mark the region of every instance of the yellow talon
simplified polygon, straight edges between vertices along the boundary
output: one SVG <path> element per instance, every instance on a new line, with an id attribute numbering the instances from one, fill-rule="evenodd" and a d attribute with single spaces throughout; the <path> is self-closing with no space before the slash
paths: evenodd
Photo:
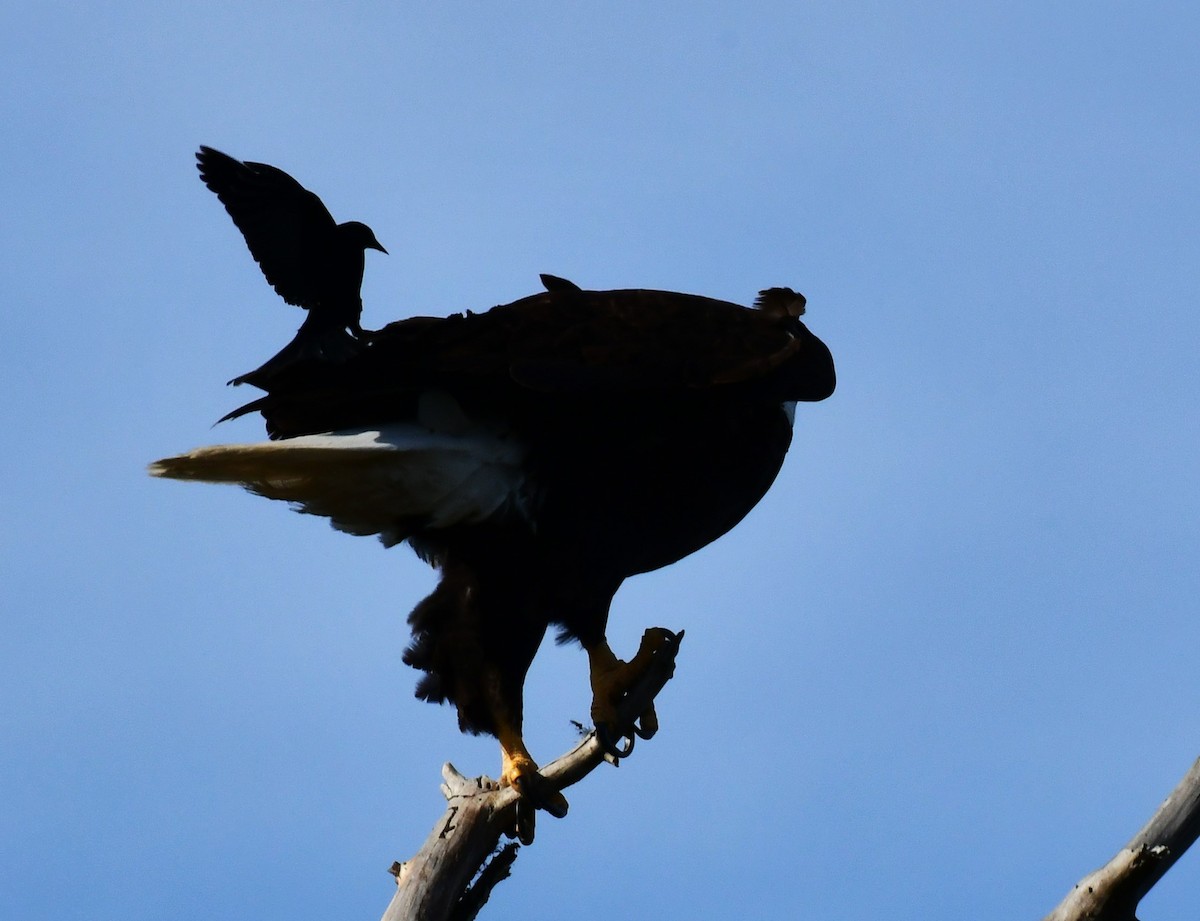
<path id="1" fill-rule="evenodd" d="M 627 735 L 631 729 L 643 738 L 649 738 L 657 731 L 658 723 L 653 704 L 649 704 L 637 720 L 638 727 L 620 726 L 617 711 L 622 698 L 638 681 L 650 666 L 656 651 L 674 640 L 674 634 L 662 628 L 650 628 L 644 632 L 638 651 L 629 663 L 618 659 L 604 640 L 588 648 L 591 684 L 593 695 L 591 713 L 593 724 L 598 728 L 603 727 L 611 734 L 619 733 Z"/>
<path id="2" fill-rule="evenodd" d="M 519 792 L 523 792 L 522 788 L 529 777 L 537 775 L 538 766 L 531 756 L 518 733 L 511 731 L 501 731 L 499 740 L 501 745 L 502 767 L 499 783 L 503 786 L 514 786 Z"/>
<path id="3" fill-rule="evenodd" d="M 525 747 L 519 733 L 506 727 L 498 734 L 501 743 L 502 765 L 500 784 L 514 788 L 522 800 L 518 803 L 515 834 L 525 845 L 533 841 L 536 810 L 543 809 L 558 818 L 565 816 L 569 808 L 566 798 L 539 773 L 538 766 Z"/>

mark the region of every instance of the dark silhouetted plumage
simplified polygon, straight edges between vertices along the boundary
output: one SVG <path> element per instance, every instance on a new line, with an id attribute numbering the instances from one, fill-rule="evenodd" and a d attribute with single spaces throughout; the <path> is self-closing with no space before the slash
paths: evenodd
<path id="1" fill-rule="evenodd" d="M 545 790 L 521 735 L 524 677 L 549 625 L 582 644 L 589 657 L 594 723 L 615 739 L 632 730 L 616 723 L 617 706 L 646 663 L 619 661 L 605 639 L 610 600 L 627 577 L 669 565 L 728 532 L 758 503 L 776 477 L 790 443 L 795 402 L 824 400 L 836 386 L 831 352 L 801 321 L 805 299 L 786 287 L 762 291 L 755 309 L 698 296 L 651 290 L 588 291 L 559 278 L 542 276 L 547 291 L 483 313 L 403 320 L 374 333 L 360 353 L 343 362 L 312 361 L 237 413 L 260 411 L 273 441 L 205 448 L 155 464 L 157 475 L 240 484 L 266 497 L 287 500 L 301 511 L 329 517 L 338 529 L 409 544 L 441 572 L 441 582 L 408 618 L 414 634 L 404 660 L 426 673 L 416 689 L 420 698 L 455 704 L 463 731 L 494 734 L 502 744 L 503 778 L 535 804 L 560 812 L 565 804 Z M 642 729 L 653 729 L 653 711 L 643 714 Z"/>
<path id="2" fill-rule="evenodd" d="M 539 277 L 547 291 L 580 291 L 579 286 L 569 280 L 553 275 L 543 273 Z"/>
<path id="3" fill-rule="evenodd" d="M 386 252 L 367 225 L 354 221 L 338 224 L 318 197 L 282 170 L 263 163 L 239 161 L 214 149 L 202 145 L 197 154 L 197 167 L 206 186 L 216 194 L 243 235 L 249 249 L 270 284 L 287 303 L 307 309 L 309 315 L 291 344 L 261 367 L 232 381 L 262 386 L 280 374 L 289 372 L 298 362 L 311 358 L 342 360 L 354 353 L 363 333 L 360 323 L 362 306 L 360 293 L 366 248 Z M 344 335 L 345 329 L 353 332 L 353 339 Z"/>

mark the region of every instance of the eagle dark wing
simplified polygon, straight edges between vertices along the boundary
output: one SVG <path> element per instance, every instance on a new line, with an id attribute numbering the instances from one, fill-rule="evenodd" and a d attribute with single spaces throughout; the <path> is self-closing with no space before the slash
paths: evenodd
<path id="1" fill-rule="evenodd" d="M 510 357 L 509 372 L 516 381 L 532 388 L 555 392 L 633 392 L 689 390 L 744 380 L 763 374 L 788 357 L 796 341 L 788 328 L 770 317 L 729 302 L 673 292 L 634 289 L 551 296 L 549 305 L 529 305 L 527 328 L 519 331 Z"/>
<path id="2" fill-rule="evenodd" d="M 250 251 L 270 284 L 287 303 L 309 309 L 318 306 L 325 286 L 320 274 L 333 244 L 337 224 L 318 196 L 308 190 L 284 171 L 263 163 L 239 161 L 217 150 L 202 145 L 197 154 L 197 166 L 204 184 L 215 193 L 243 235 Z"/>
<path id="3" fill-rule="evenodd" d="M 430 382 L 490 381 L 492 386 L 513 384 L 548 393 L 619 393 L 694 389 L 749 380 L 766 374 L 789 358 L 797 349 L 796 319 L 719 300 L 680 293 L 639 289 L 585 292 L 576 288 L 557 287 L 482 314 L 432 321 L 423 317 L 392 324 L 380 332 L 371 349 L 379 376 L 411 373 L 413 381 Z"/>

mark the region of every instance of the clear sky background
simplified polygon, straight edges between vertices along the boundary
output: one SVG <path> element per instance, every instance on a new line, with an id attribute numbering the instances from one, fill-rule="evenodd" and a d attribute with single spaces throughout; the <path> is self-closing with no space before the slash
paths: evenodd
<path id="1" fill-rule="evenodd" d="M 0 454 L 0 915 L 11 919 L 378 918 L 393 892 L 388 865 L 413 853 L 442 811 L 438 770 L 446 759 L 470 775 L 499 769 L 495 743 L 459 735 L 452 711 L 413 700 L 404 619 L 434 578 L 404 547 L 390 551 L 236 490 L 149 480 L 146 462 L 199 444 L 260 437 L 256 420 L 209 426 L 248 395 L 223 386 L 286 343 L 302 317 L 272 293 L 191 159 L 198 143 L 280 166 L 322 196 L 337 218 L 369 222 L 392 255 L 368 254 L 364 323 L 493 306 L 535 292 L 542 271 L 591 287 L 662 287 L 748 303 L 760 287 L 789 284 L 808 295 L 810 327 L 834 349 L 841 386 L 828 403 L 800 407 L 792 453 L 771 494 L 735 532 L 675 567 L 630 581 L 616 601 L 610 636 L 626 652 L 648 624 L 687 629 L 676 678 L 660 697 L 661 736 L 573 791 L 567 820 L 546 820 L 484 917 L 1037 919 L 1135 832 L 1200 753 L 1198 411 L 1200 320 L 1200 13 L 1194 3 L 573 3 L 9 3 L 0 15 L 3 172 Z M 548 646 L 530 678 L 529 744 L 545 760 L 566 751 L 589 703 L 583 653 Z M 1144 921 L 1193 920 L 1200 914 L 1200 854 L 1190 853 L 1143 906 Z"/>

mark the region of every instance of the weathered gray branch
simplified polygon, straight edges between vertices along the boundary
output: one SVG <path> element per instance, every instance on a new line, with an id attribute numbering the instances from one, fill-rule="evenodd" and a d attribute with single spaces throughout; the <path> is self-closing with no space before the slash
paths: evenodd
<path id="1" fill-rule="evenodd" d="M 1143 898 L 1200 835 L 1200 760 L 1197 760 L 1141 831 L 1104 866 L 1083 878 L 1044 921 L 1136 921 L 1136 909 Z"/>
<path id="2" fill-rule="evenodd" d="M 499 787 L 487 777 L 467 778 L 448 763 L 444 766 L 442 791 L 449 807 L 416 855 L 405 863 L 392 865 L 398 887 L 383 917 L 383 921 L 466 921 L 475 917 L 497 883 L 507 876 L 518 851 L 515 842 L 497 851 L 502 836 L 511 834 L 516 826 L 518 809 L 528 808 L 511 787 Z M 682 632 L 653 652 L 649 667 L 618 706 L 618 717 L 623 725 L 630 726 L 644 713 L 673 674 L 675 660 Z M 574 749 L 539 770 L 552 789 L 560 791 L 584 778 L 602 762 L 618 763 L 592 731 Z"/>
<path id="3" fill-rule="evenodd" d="M 512 835 L 517 823 L 517 810 L 525 806 L 513 789 L 500 787 L 487 777 L 467 778 L 448 763 L 443 768 L 443 791 L 448 807 L 417 854 L 407 862 L 392 865 L 398 887 L 381 921 L 470 921 L 476 917 L 495 886 L 509 875 L 519 849 L 515 842 L 500 846 L 502 837 Z M 1198 759 L 1148 822 L 1109 863 L 1085 877 L 1043 921 L 1136 921 L 1136 909 L 1143 898 L 1200 835 L 1200 763 Z M 618 710 L 622 723 L 631 726 L 653 701 L 672 675 L 681 634 L 655 652 L 648 671 L 628 693 Z M 616 762 L 593 730 L 575 748 L 539 771 L 552 789 L 560 791 L 584 778 L 603 761 Z"/>

